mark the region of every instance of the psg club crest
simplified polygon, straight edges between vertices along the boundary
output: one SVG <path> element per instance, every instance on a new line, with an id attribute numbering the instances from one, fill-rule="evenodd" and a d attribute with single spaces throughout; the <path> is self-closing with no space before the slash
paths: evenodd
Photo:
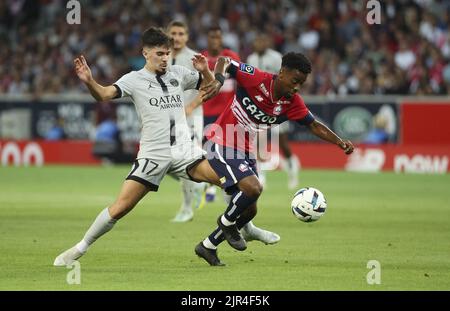
<path id="1" fill-rule="evenodd" d="M 175 87 L 177 87 L 179 84 L 177 80 L 175 79 L 171 79 L 170 82 L 171 85 Z"/>
<path id="2" fill-rule="evenodd" d="M 282 110 L 282 107 L 279 105 L 275 107 L 274 106 L 273 114 L 277 115 L 281 115 L 280 114 Z"/>

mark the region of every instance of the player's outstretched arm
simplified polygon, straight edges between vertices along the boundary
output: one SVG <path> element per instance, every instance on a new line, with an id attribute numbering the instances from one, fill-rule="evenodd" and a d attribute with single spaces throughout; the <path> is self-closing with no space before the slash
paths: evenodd
<path id="1" fill-rule="evenodd" d="M 90 69 L 83 55 L 79 57 L 74 59 L 74 63 L 75 71 L 80 80 L 85 83 L 89 90 L 92 96 L 98 101 L 105 101 L 110 100 L 116 97 L 118 94 L 117 88 L 112 85 L 104 87 L 96 82 L 93 77 Z"/>
<path id="2" fill-rule="evenodd" d="M 218 82 L 211 71 L 209 69 L 208 63 L 206 57 L 200 54 L 196 54 L 192 59 L 194 68 L 201 73 L 203 77 L 200 92 L 193 100 L 191 103 L 187 104 L 185 108 L 186 116 L 190 116 L 194 110 L 198 107 L 203 104 L 203 102 L 208 99 L 204 99 L 202 88 L 211 84 Z"/>
<path id="3" fill-rule="evenodd" d="M 218 58 L 215 66 L 214 75 L 215 79 L 211 82 L 203 85 L 200 89 L 202 100 L 205 101 L 213 97 L 219 93 L 220 89 L 224 83 L 225 79 L 225 74 L 231 62 L 231 58 L 222 56 Z"/>
<path id="4" fill-rule="evenodd" d="M 353 144 L 348 140 L 343 140 L 336 134 L 325 125 L 319 121 L 315 120 L 310 124 L 308 126 L 309 130 L 316 136 L 324 140 L 337 145 L 347 154 L 351 154 L 353 152 L 354 148 Z"/>
<path id="5" fill-rule="evenodd" d="M 202 85 L 208 84 L 214 80 L 214 76 L 210 69 L 209 68 L 207 59 L 204 55 L 200 54 L 195 54 L 193 58 L 192 59 L 194 68 L 201 73 L 203 77 L 202 81 Z"/>
<path id="6" fill-rule="evenodd" d="M 231 59 L 228 57 L 220 56 L 222 57 L 219 57 L 216 63 L 214 71 L 214 74 L 220 74 L 225 75 L 226 72 L 231 62 Z"/>

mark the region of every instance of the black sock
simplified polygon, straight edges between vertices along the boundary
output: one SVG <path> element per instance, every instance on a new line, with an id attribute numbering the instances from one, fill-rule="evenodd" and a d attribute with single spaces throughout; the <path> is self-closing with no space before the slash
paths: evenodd
<path id="1" fill-rule="evenodd" d="M 252 198 L 247 196 L 241 191 L 237 191 L 232 197 L 230 203 L 227 208 L 224 214 L 224 216 L 227 220 L 231 222 L 235 222 L 240 215 L 250 206 L 255 202 L 256 202 L 257 198 Z"/>
<path id="2" fill-rule="evenodd" d="M 239 218 L 238 219 L 237 217 L 236 224 L 239 230 L 256 216 L 256 204 L 251 206 L 243 212 Z M 220 230 L 218 226 L 208 237 L 212 244 L 217 247 L 219 244 L 225 240 L 224 236 L 221 230 Z"/>

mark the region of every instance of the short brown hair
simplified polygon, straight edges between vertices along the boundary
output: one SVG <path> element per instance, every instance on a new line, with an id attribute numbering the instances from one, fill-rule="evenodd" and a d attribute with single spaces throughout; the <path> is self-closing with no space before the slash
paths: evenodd
<path id="1" fill-rule="evenodd" d="M 172 42 L 165 32 L 162 29 L 154 27 L 152 27 L 144 31 L 144 32 L 142 36 L 142 45 L 145 47 L 153 48 L 154 47 L 165 46 L 170 47 Z"/>
<path id="2" fill-rule="evenodd" d="M 168 26 L 167 27 L 167 32 L 170 28 L 175 27 L 181 27 L 185 29 L 188 34 L 189 30 L 189 29 L 186 23 L 184 22 L 175 20 L 175 21 L 170 22 Z"/>

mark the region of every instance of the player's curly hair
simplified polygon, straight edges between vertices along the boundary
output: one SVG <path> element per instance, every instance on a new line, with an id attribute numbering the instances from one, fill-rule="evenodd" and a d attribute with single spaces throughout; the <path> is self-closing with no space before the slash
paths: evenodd
<path id="1" fill-rule="evenodd" d="M 291 69 L 296 69 L 305 74 L 310 74 L 312 71 L 312 65 L 310 61 L 306 56 L 301 53 L 289 52 L 282 57 L 282 67 L 285 67 Z"/>
<path id="2" fill-rule="evenodd" d="M 165 46 L 166 47 L 170 47 L 172 42 L 170 38 L 168 36 L 162 29 L 155 27 L 151 27 L 145 31 L 142 35 L 142 45 L 145 47 L 149 47 L 149 48 Z"/>

